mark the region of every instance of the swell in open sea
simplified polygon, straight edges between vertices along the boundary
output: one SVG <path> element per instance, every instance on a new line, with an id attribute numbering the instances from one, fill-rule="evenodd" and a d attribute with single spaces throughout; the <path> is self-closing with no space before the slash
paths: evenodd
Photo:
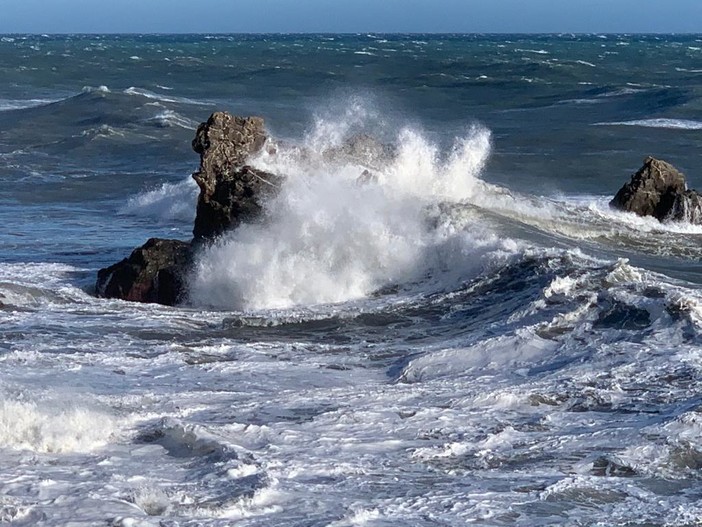
<path id="1" fill-rule="evenodd" d="M 609 209 L 609 200 L 648 155 L 660 156 L 684 171 L 691 187 L 702 187 L 702 36 L 620 35 L 88 35 L 0 36 L 0 410 L 0 521 L 14 525 L 219 526 L 653 525 L 689 526 L 702 523 L 702 227 L 641 217 Z M 288 176 L 282 191 L 269 203 L 266 223 L 242 226 L 198 253 L 185 305 L 170 307 L 94 298 L 96 271 L 121 259 L 152 235 L 190 240 L 198 190 L 190 175 L 198 166 L 190 145 L 196 126 L 216 110 L 263 116 L 278 151 L 252 160 L 258 167 Z M 361 133 L 395 145 L 397 156 L 372 166 L 323 155 Z M 355 181 L 365 168 L 378 173 L 378 182 L 360 187 Z"/>

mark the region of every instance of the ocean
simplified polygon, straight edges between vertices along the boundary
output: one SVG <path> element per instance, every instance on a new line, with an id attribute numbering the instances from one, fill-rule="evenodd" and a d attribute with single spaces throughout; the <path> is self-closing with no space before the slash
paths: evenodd
<path id="1" fill-rule="evenodd" d="M 4 35 L 0 41 L 0 522 L 28 526 L 535 526 L 689 526 L 702 524 L 702 225 L 668 223 L 612 210 L 607 203 L 649 154 L 664 159 L 685 173 L 690 187 L 702 188 L 702 35 L 400 35 Z M 263 117 L 278 153 L 258 153 L 253 165 L 286 176 L 286 184 L 269 204 L 265 222 L 241 226 L 198 253 L 184 305 L 173 307 L 95 298 L 96 271 L 120 260 L 152 236 L 190 240 L 198 189 L 191 177 L 199 162 L 191 147 L 196 127 L 215 110 Z M 360 165 L 322 155 L 360 133 L 395 147 L 394 159 L 371 167 L 379 180 L 359 186 Z"/>

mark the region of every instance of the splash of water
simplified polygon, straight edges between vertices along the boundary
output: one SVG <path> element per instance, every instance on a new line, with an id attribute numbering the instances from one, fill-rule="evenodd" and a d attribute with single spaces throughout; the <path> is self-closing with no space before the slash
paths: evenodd
<path id="1" fill-rule="evenodd" d="M 190 299 L 193 304 L 226 309 L 264 309 L 337 302 L 362 298 L 385 285 L 406 283 L 426 277 L 436 265 L 447 266 L 446 258 L 466 258 L 466 253 L 495 246 L 498 242 L 492 233 L 469 234 L 446 221 L 428 221 L 427 211 L 441 202 L 455 202 L 472 198 L 479 184 L 478 177 L 490 154 L 490 132 L 476 125 L 463 137 L 457 138 L 452 149 L 445 154 L 418 130 L 406 128 L 399 131 L 392 154 L 385 156 L 344 150 L 361 120 L 368 118 L 368 112 L 353 107 L 338 122 L 320 118 L 301 146 L 280 146 L 275 154 L 264 152 L 253 164 L 266 170 L 286 175 L 287 179 L 280 193 L 268 204 L 269 216 L 265 224 L 245 225 L 228 234 L 200 254 L 190 285 Z M 358 176 L 370 168 L 365 183 Z"/>

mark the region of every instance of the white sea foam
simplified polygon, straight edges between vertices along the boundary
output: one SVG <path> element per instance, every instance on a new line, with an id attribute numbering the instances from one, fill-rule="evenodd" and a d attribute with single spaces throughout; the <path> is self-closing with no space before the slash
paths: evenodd
<path id="1" fill-rule="evenodd" d="M 0 99 L 0 112 L 5 111 L 31 108 L 50 104 L 56 102 L 61 99 L 40 99 Z"/>
<path id="2" fill-rule="evenodd" d="M 115 422 L 112 417 L 95 411 L 66 404 L 61 404 L 55 400 L 45 404 L 3 398 L 0 402 L 0 443 L 6 448 L 44 452 L 64 453 L 69 452 L 88 452 L 107 443 L 115 429 Z"/>
<path id="3" fill-rule="evenodd" d="M 396 156 L 388 163 L 375 167 L 378 181 L 359 185 L 357 178 L 368 164 L 361 160 L 329 159 L 328 152 L 344 143 L 357 122 L 368 117 L 369 111 L 357 107 L 340 122 L 321 119 L 306 140 L 306 155 L 299 155 L 299 149 L 281 150 L 275 155 L 265 154 L 254 163 L 269 171 L 286 174 L 288 178 L 279 195 L 269 204 L 270 216 L 265 225 L 246 225 L 227 235 L 200 256 L 191 282 L 190 299 L 194 304 L 225 308 L 277 308 L 343 301 L 364 297 L 381 286 L 414 281 L 431 269 L 452 268 L 451 257 L 460 268 L 480 260 L 479 255 L 500 245 L 495 236 L 476 227 L 472 235 L 448 221 L 428 228 L 426 208 L 443 201 L 471 200 L 480 187 L 478 177 L 490 153 L 490 133 L 477 125 L 456 141 L 451 152 L 443 153 L 417 130 L 404 129 L 398 133 Z"/>
<path id="4" fill-rule="evenodd" d="M 122 92 L 125 94 L 135 96 L 139 96 L 158 101 L 170 103 L 177 103 L 195 105 L 203 105 L 208 103 L 183 97 L 167 96 L 168 95 L 159 94 L 143 88 L 133 87 L 129 87 Z"/>
<path id="5" fill-rule="evenodd" d="M 652 128 L 658 128 L 684 130 L 702 130 L 702 121 L 687 120 L 681 119 L 659 118 L 649 119 L 625 121 L 595 123 L 596 126 L 634 126 Z"/>
<path id="6" fill-rule="evenodd" d="M 177 220 L 182 221 L 192 221 L 195 216 L 195 205 L 198 194 L 198 186 L 190 176 L 183 181 L 179 183 L 164 183 L 159 188 L 142 193 L 129 199 L 126 205 L 120 210 L 121 214 L 131 215 L 151 218 L 161 221 Z"/>
<path id="7" fill-rule="evenodd" d="M 190 130 L 196 129 L 199 123 L 180 114 L 170 109 L 164 109 L 164 110 L 146 120 L 146 122 L 165 128 L 170 127 L 178 127 Z"/>
<path id="8" fill-rule="evenodd" d="M 467 348 L 454 348 L 430 353 L 413 360 L 403 369 L 400 379 L 404 382 L 419 382 L 449 376 L 454 377 L 477 370 L 484 373 L 492 369 L 510 370 L 536 362 L 540 358 L 552 352 L 556 347 L 554 342 L 542 339 L 535 335 L 526 333 L 520 335 L 504 336 L 484 341 L 477 345 Z"/>
<path id="9" fill-rule="evenodd" d="M 89 86 L 84 86 L 81 91 L 84 93 L 99 93 L 104 94 L 111 93 L 110 89 L 106 86 L 105 85 L 101 85 L 97 87 Z"/>
<path id="10" fill-rule="evenodd" d="M 551 54 L 547 51 L 542 49 L 523 49 L 519 48 L 514 50 L 517 52 L 529 53 L 533 54 L 546 55 Z"/>
<path id="11" fill-rule="evenodd" d="M 639 88 L 626 87 L 612 91 L 606 92 L 600 95 L 600 97 L 619 97 L 641 93 L 646 91 L 645 89 Z"/>

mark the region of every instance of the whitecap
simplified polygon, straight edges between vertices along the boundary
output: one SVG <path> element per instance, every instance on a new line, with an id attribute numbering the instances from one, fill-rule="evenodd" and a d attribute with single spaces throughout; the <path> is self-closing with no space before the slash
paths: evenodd
<path id="1" fill-rule="evenodd" d="M 227 309 L 289 308 L 294 306 L 346 301 L 363 298 L 384 285 L 409 282 L 422 276 L 429 269 L 466 269 L 466 260 L 479 267 L 482 254 L 501 246 L 501 242 L 491 232 L 483 232 L 473 223 L 473 232 L 466 232 L 449 217 L 436 219 L 433 229 L 428 226 L 427 209 L 443 201 L 456 202 L 473 198 L 482 186 L 478 179 L 491 150 L 490 131 L 477 125 L 458 138 L 449 152 L 443 152 L 417 129 L 405 128 L 398 132 L 395 155 L 386 162 L 375 160 L 331 159 L 327 153 L 342 144 L 354 130 L 354 123 L 368 121 L 369 109 L 352 104 L 343 120 L 320 119 L 307 137 L 303 156 L 299 148 L 281 149 L 275 154 L 266 153 L 252 162 L 263 169 L 289 176 L 279 194 L 268 205 L 269 214 L 265 225 L 242 225 L 202 252 L 191 280 L 190 299 L 195 304 Z M 378 179 L 361 185 L 356 181 L 365 168 L 375 171 Z M 448 261 L 454 258 L 459 262 L 454 266 Z"/>
<path id="2" fill-rule="evenodd" d="M 145 122 L 166 128 L 169 127 L 180 127 L 188 130 L 192 130 L 196 129 L 199 123 L 191 119 L 187 118 L 172 110 L 166 109 L 156 115 L 145 120 Z M 149 104 L 160 104 L 158 103 L 146 103 Z"/>
<path id="3" fill-rule="evenodd" d="M 111 92 L 109 88 L 105 85 L 101 85 L 97 87 L 89 86 L 85 86 L 81 89 L 82 93 L 97 93 L 106 94 Z"/>
<path id="4" fill-rule="evenodd" d="M 513 51 L 517 52 L 528 53 L 534 54 L 545 55 L 551 54 L 547 51 L 542 49 L 537 50 L 535 49 L 524 49 L 518 48 Z"/>
<path id="5" fill-rule="evenodd" d="M 125 94 L 134 96 L 138 96 L 169 103 L 177 103 L 195 105 L 205 105 L 208 103 L 187 98 L 168 96 L 156 93 L 146 89 L 135 87 L 129 87 L 122 92 Z"/>
<path id="6" fill-rule="evenodd" d="M 89 452 L 106 444 L 115 430 L 115 420 L 108 415 L 87 408 L 56 402 L 42 404 L 32 401 L 24 401 L 0 398 L 0 443 L 5 448 L 43 452 L 65 453 L 70 452 Z"/>
<path id="7" fill-rule="evenodd" d="M 175 220 L 187 222 L 193 221 L 195 214 L 195 205 L 198 194 L 198 187 L 193 178 L 189 177 L 185 180 L 176 184 L 164 183 L 159 188 L 147 191 L 131 198 L 124 207 L 120 210 L 120 214 L 151 218 L 162 222 Z"/>
<path id="8" fill-rule="evenodd" d="M 593 124 L 596 126 L 634 126 L 650 128 L 657 128 L 683 130 L 702 130 L 702 122 L 690 120 L 665 118 L 657 118 L 653 119 L 649 119 L 613 122 L 602 122 Z"/>
<path id="9" fill-rule="evenodd" d="M 0 99 L 0 112 L 5 111 L 24 109 L 42 106 L 54 103 L 59 101 L 62 99 L 40 99 Z"/>

